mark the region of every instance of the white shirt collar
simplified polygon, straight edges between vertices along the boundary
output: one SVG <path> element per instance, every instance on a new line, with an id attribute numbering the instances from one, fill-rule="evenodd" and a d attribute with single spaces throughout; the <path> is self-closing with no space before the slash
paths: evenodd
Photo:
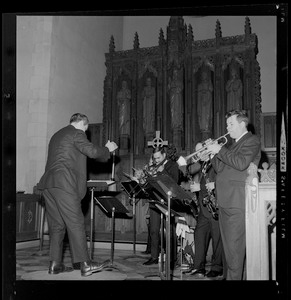
<path id="1" fill-rule="evenodd" d="M 243 133 L 240 137 L 235 140 L 237 142 L 245 135 L 249 132 L 247 131 Z"/>

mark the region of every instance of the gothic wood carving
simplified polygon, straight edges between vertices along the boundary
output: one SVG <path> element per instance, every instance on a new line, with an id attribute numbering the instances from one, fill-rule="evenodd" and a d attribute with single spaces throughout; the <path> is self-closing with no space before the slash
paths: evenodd
<path id="1" fill-rule="evenodd" d="M 183 17 L 170 17 L 166 39 L 161 29 L 159 36 L 159 45 L 152 47 L 140 48 L 137 32 L 134 36 L 133 50 L 115 51 L 113 36 L 110 41 L 109 52 L 105 54 L 107 71 L 104 82 L 103 135 L 104 143 L 108 138 L 119 143 L 119 156 L 129 162 L 129 170 L 137 164 L 146 163 L 149 152 L 148 141 L 153 139 L 156 131 L 160 131 L 162 138 L 174 144 L 182 156 L 192 153 L 197 141 L 209 138 L 216 138 L 226 133 L 225 114 L 229 108 L 241 108 L 247 110 L 253 131 L 260 136 L 261 99 L 260 88 L 260 69 L 256 56 L 258 51 L 257 46 L 257 37 L 251 30 L 249 19 L 246 16 L 244 34 L 233 36 L 223 37 L 219 20 L 217 20 L 215 31 L 215 38 L 195 41 L 191 25 L 187 26 L 184 22 Z M 120 110 L 118 97 L 124 81 L 126 82 L 128 99 L 127 100 L 128 109 Z M 121 130 L 120 119 L 128 120 L 128 130 Z M 121 110 L 124 115 L 120 116 Z"/>

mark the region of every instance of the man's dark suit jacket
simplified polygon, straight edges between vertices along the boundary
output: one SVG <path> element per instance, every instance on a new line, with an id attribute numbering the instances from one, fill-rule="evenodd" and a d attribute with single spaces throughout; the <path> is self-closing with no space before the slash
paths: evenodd
<path id="1" fill-rule="evenodd" d="M 88 140 L 84 131 L 77 129 L 72 125 L 68 125 L 57 132 L 51 138 L 48 149 L 48 156 L 44 174 L 40 180 L 38 187 L 41 190 L 49 188 L 60 188 L 71 194 L 77 195 L 82 199 L 84 198 L 87 188 L 87 157 L 94 158 L 102 157 L 103 159 L 107 159 L 111 156 L 107 147 L 97 147 Z"/>
<path id="2" fill-rule="evenodd" d="M 261 155 L 261 145 L 258 137 L 250 132 L 247 132 L 238 142 L 234 142 L 228 149 L 226 147 L 222 147 L 218 154 L 213 157 L 212 164 L 217 173 L 216 180 L 216 193 L 219 206 L 226 208 L 239 208 L 245 210 L 245 184 L 248 174 L 247 170 L 251 162 L 252 162 L 258 166 Z"/>

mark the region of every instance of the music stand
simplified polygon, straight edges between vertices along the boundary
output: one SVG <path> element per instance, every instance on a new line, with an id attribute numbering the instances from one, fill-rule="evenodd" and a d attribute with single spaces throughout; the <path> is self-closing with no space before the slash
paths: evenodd
<path id="1" fill-rule="evenodd" d="M 140 199 L 148 199 L 148 195 L 140 185 L 139 183 L 133 180 L 131 181 L 121 182 L 123 189 L 128 195 L 131 200 L 132 200 L 133 210 L 133 249 L 134 255 L 136 252 L 136 205 Z M 137 201 L 135 200 L 138 199 Z"/>
<path id="2" fill-rule="evenodd" d="M 87 182 L 87 186 L 89 189 L 91 193 L 91 201 L 90 205 L 91 209 L 90 216 L 90 250 L 89 254 L 91 259 L 93 260 L 93 238 L 94 218 L 94 191 L 103 191 L 108 189 L 108 187 L 115 183 L 115 181 L 109 180 L 88 180 Z"/>
<path id="3" fill-rule="evenodd" d="M 163 174 L 148 178 L 147 183 L 144 188 L 147 193 L 155 199 L 167 201 L 168 197 L 167 192 L 171 191 L 172 194 L 171 199 L 171 208 L 176 212 L 189 212 L 190 206 L 186 203 L 192 202 L 191 196 L 175 182 L 175 180 L 166 174 Z"/>
<path id="4" fill-rule="evenodd" d="M 126 219 L 130 219 L 133 217 L 130 215 L 128 215 L 129 212 L 117 198 L 110 196 L 102 196 L 100 197 L 94 197 L 95 200 L 98 205 L 108 218 L 111 218 L 111 228 L 112 232 L 111 239 L 111 263 L 109 267 L 114 268 L 113 265 L 114 253 L 115 231 L 115 219 L 117 218 Z"/>
<path id="5" fill-rule="evenodd" d="M 171 236 L 171 216 L 182 216 L 172 208 L 173 201 L 178 202 L 178 206 L 176 203 L 176 207 L 179 208 L 181 200 L 177 198 L 177 194 L 184 198 L 185 194 L 179 191 L 179 187 L 173 179 L 167 175 L 158 175 L 160 176 L 150 178 L 147 182 L 145 189 L 148 194 L 153 198 L 157 199 L 157 201 L 151 201 L 157 208 L 161 213 L 161 264 L 160 275 L 161 279 L 169 280 L 171 279 L 170 272 L 171 274 L 170 261 L 170 254 L 171 244 L 170 240 Z M 164 264 L 163 259 L 164 255 L 163 248 L 163 237 L 164 225 L 162 215 L 166 217 L 166 267 L 164 270 Z M 177 190 L 177 193 L 172 193 Z M 189 197 L 187 193 L 187 197 Z"/>

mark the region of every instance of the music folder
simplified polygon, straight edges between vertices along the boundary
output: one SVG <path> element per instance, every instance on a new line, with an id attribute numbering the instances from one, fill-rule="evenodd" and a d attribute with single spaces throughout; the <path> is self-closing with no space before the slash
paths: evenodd
<path id="1" fill-rule="evenodd" d="M 101 197 L 94 197 L 95 201 L 98 203 L 102 210 L 106 215 L 106 216 L 110 218 L 112 217 L 113 207 L 114 209 L 114 217 L 117 218 L 131 219 L 133 217 L 132 216 L 125 206 L 116 198 L 111 196 L 103 196 Z"/>
<path id="2" fill-rule="evenodd" d="M 101 180 L 97 179 L 99 180 L 88 180 L 87 183 L 87 187 L 107 187 L 115 183 L 115 181 L 111 180 Z"/>
<path id="3" fill-rule="evenodd" d="M 133 180 L 131 181 L 120 182 L 123 188 L 129 196 L 130 197 L 136 196 L 135 197 L 135 198 L 142 199 L 148 199 L 149 197 L 149 196 L 141 185 L 137 182 Z"/>
<path id="4" fill-rule="evenodd" d="M 154 198 L 160 201 L 163 200 L 165 204 L 167 204 L 168 198 L 168 193 L 170 190 L 172 194 L 171 197 L 171 208 L 177 212 L 186 212 L 189 210 L 189 206 L 185 204 L 185 200 L 192 201 L 190 195 L 184 190 L 175 182 L 173 178 L 166 174 L 162 174 L 157 176 L 148 178 L 147 183 L 145 189 L 147 193 L 154 196 Z"/>

